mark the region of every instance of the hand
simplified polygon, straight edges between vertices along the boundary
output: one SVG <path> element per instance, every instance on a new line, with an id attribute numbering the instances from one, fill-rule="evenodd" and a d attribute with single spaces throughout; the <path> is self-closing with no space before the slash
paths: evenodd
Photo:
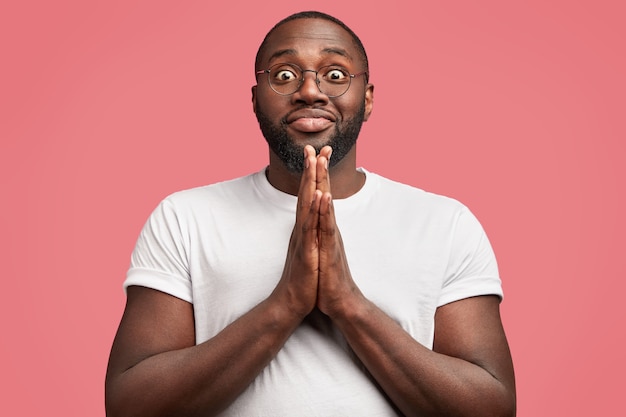
<path id="1" fill-rule="evenodd" d="M 301 178 L 296 211 L 296 221 L 291 235 L 283 273 L 280 281 L 273 294 L 280 294 L 286 297 L 286 303 L 290 310 L 303 318 L 316 306 L 319 266 L 318 235 L 319 217 L 319 210 L 322 193 L 317 188 L 316 178 L 317 174 L 317 160 L 314 148 L 308 145 L 304 148 L 305 167 Z"/>
<path id="2" fill-rule="evenodd" d="M 331 147 L 327 146 L 321 150 L 317 159 L 316 180 L 317 190 L 320 194 L 320 202 L 318 228 L 318 244 L 319 268 L 317 306 L 324 313 L 332 318 L 336 317 L 351 308 L 350 305 L 363 297 L 351 276 L 340 232 L 337 226 L 330 188 L 330 180 L 328 165 L 332 151 Z"/>

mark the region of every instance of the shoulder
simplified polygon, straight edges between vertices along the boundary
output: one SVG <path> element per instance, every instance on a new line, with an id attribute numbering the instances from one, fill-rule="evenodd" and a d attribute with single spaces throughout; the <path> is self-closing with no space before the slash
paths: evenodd
<path id="1" fill-rule="evenodd" d="M 259 175 L 259 171 L 248 175 L 236 178 L 205 185 L 177 191 L 168 195 L 162 200 L 161 204 L 180 209 L 191 208 L 198 206 L 206 207 L 206 205 L 213 206 L 221 202 L 225 202 L 240 198 L 252 192 L 255 187 L 255 177 Z"/>
<path id="2" fill-rule="evenodd" d="M 158 224 L 167 224 L 181 228 L 186 228 L 196 223 L 201 219 L 209 219 L 217 216 L 222 217 L 234 212 L 234 208 L 241 207 L 250 207 L 256 203 L 252 200 L 259 194 L 255 192 L 255 177 L 260 173 L 254 173 L 245 176 L 201 186 L 180 190 L 172 193 L 163 198 L 152 211 L 149 217 L 149 223 Z"/>
<path id="3" fill-rule="evenodd" d="M 378 199 L 386 201 L 387 205 L 396 207 L 400 209 L 407 209 L 413 211 L 418 211 L 425 214 L 428 213 L 441 215 L 456 216 L 469 210 L 464 204 L 455 198 L 431 192 L 415 186 L 393 180 L 376 173 L 366 171 L 367 178 L 375 185 L 375 192 Z"/>

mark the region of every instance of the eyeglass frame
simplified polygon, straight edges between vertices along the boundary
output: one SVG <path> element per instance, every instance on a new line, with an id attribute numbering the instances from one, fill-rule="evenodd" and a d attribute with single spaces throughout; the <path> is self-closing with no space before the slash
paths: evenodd
<path id="1" fill-rule="evenodd" d="M 334 98 L 339 97 L 347 93 L 351 86 L 352 80 L 362 75 L 369 75 L 367 70 L 354 74 L 349 73 L 346 67 L 338 65 L 327 65 L 320 68 L 318 70 L 304 69 L 296 64 L 284 62 L 286 63 L 276 63 L 269 68 L 264 70 L 259 70 L 255 72 L 255 75 L 268 74 L 267 80 L 270 87 L 276 94 L 283 96 L 289 96 L 295 94 L 302 86 L 304 82 L 304 76 L 305 72 L 311 72 L 315 74 L 315 81 L 319 91 L 323 94 L 330 98 Z M 345 91 L 338 95 L 329 95 L 323 92 L 320 87 L 321 82 L 318 76 L 319 71 L 329 67 L 337 67 L 345 69 L 350 79 L 347 87 Z M 273 68 L 282 65 L 286 65 L 294 67 L 302 72 L 297 86 L 292 93 L 281 93 L 275 89 L 270 80 L 270 73 Z"/>

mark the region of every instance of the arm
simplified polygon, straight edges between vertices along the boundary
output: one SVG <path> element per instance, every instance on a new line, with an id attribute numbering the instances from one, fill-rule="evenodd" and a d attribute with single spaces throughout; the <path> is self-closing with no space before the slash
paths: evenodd
<path id="1" fill-rule="evenodd" d="M 499 298 L 494 296 L 484 296 L 465 299 L 442 306 L 436 311 L 434 346 L 432 351 L 419 343 L 390 317 L 363 296 L 351 277 L 340 234 L 335 221 L 327 171 L 318 170 L 318 187 L 323 194 L 321 199 L 319 229 L 320 275 L 319 274 L 318 308 L 330 317 L 346 338 L 351 347 L 393 402 L 408 416 L 513 416 L 515 412 L 515 385 L 511 357 L 499 314 Z"/>
<path id="2" fill-rule="evenodd" d="M 318 262 L 317 239 L 319 200 L 315 182 L 315 152 L 306 156 L 313 162 L 303 175 L 299 192 L 296 219 L 282 276 L 276 288 L 268 298 L 206 342 L 196 345 L 192 304 L 156 290 L 135 286 L 128 287 L 126 308 L 112 348 L 106 379 L 106 407 L 108 416 L 127 416 L 214 415 L 228 406 L 254 379 L 275 356 L 306 315 L 314 308 L 317 295 Z"/>
<path id="3" fill-rule="evenodd" d="M 106 407 L 108 416 L 214 415 L 232 402 L 276 354 L 299 323 L 300 319 L 281 308 L 280 304 L 267 300 L 224 329 L 221 333 L 204 343 L 196 346 L 192 305 L 175 297 L 148 288 L 132 286 L 128 288 L 128 296 L 126 308 L 112 348 L 106 379 Z"/>
<path id="4" fill-rule="evenodd" d="M 421 345 L 383 312 L 364 298 L 357 304 L 346 303 L 346 311 L 334 313 L 333 320 L 345 336 L 355 352 L 391 399 L 406 415 L 451 416 L 513 416 L 515 412 L 515 387 L 513 369 L 509 351 L 499 315 L 499 299 L 494 296 L 482 296 L 462 300 L 440 307 L 435 315 L 435 339 L 433 352 Z"/>

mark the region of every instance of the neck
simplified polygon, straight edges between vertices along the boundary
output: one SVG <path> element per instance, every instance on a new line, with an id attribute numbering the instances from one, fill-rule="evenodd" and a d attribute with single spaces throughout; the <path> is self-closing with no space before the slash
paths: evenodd
<path id="1" fill-rule="evenodd" d="M 331 191 L 334 199 L 341 199 L 349 197 L 359 191 L 365 183 L 365 174 L 356 170 L 356 147 L 353 147 L 345 157 L 335 165 L 329 168 L 329 172 L 331 184 Z M 275 154 L 270 149 L 270 164 L 266 172 L 268 180 L 272 186 L 281 191 L 293 195 L 297 195 L 300 187 L 301 174 L 289 171 Z"/>

